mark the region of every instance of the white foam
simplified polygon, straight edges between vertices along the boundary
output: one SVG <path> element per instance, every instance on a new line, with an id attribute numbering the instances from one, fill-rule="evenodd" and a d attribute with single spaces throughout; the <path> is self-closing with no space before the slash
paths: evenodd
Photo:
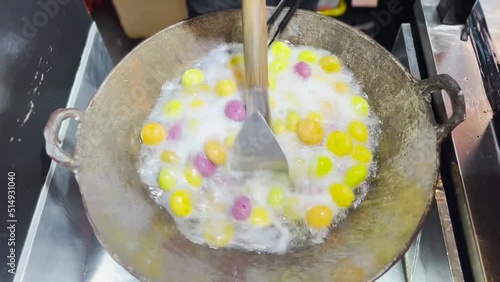
<path id="1" fill-rule="evenodd" d="M 202 188 L 191 187 L 183 177 L 183 169 L 187 166 L 192 165 L 193 157 L 203 151 L 203 145 L 207 139 L 216 139 L 222 142 L 230 133 L 236 133 L 241 127 L 242 123 L 232 121 L 225 117 L 224 108 L 228 101 L 234 99 L 244 100 L 241 91 L 230 97 L 220 97 L 213 93 L 199 93 L 195 96 L 184 95 L 177 79 L 165 83 L 161 95 L 146 122 L 159 122 L 167 129 L 178 123 L 182 123 L 183 131 L 181 139 L 176 141 L 168 140 L 155 147 L 142 146 L 139 172 L 143 181 L 148 185 L 151 196 L 170 214 L 169 201 L 170 192 L 165 192 L 158 188 L 157 175 L 161 168 L 168 165 L 158 159 L 161 152 L 167 149 L 176 152 L 180 159 L 177 165 L 170 165 L 177 180 L 177 189 L 189 189 L 193 194 L 193 202 L 194 212 L 184 219 L 174 217 L 178 228 L 187 238 L 196 243 L 207 244 L 202 234 L 202 225 L 206 220 L 215 218 L 231 222 L 235 227 L 235 236 L 229 247 L 262 252 L 283 253 L 291 248 L 321 243 L 329 230 L 313 230 L 302 224 L 290 224 L 283 216 L 282 211 L 273 210 L 267 202 L 269 188 L 277 185 L 286 188 L 286 198 L 295 197 L 299 200 L 296 209 L 303 218 L 310 207 L 319 204 L 328 206 L 333 210 L 335 217 L 333 227 L 347 216 L 347 210 L 337 206 L 331 198 L 328 188 L 332 183 L 341 182 L 345 171 L 356 162 L 349 157 L 338 157 L 329 152 L 324 145 L 315 147 L 304 146 L 292 131 L 277 135 L 279 143 L 284 150 L 290 165 L 290 170 L 294 183 L 269 171 L 257 171 L 252 174 L 244 174 L 232 171 L 227 166 L 219 167 L 215 175 L 210 178 L 204 179 Z M 334 129 L 347 130 L 347 125 L 354 119 L 362 121 L 370 126 L 370 138 L 366 146 L 373 152 L 377 145 L 378 119 L 373 115 L 367 118 L 359 117 L 351 106 L 352 95 L 366 96 L 350 71 L 344 67 L 340 73 L 326 74 L 316 62 L 311 64 L 312 76 L 309 80 L 302 80 L 289 68 L 274 78 L 278 87 L 269 93 L 276 100 L 276 106 L 272 111 L 272 118 L 286 120 L 286 116 L 292 108 L 304 119 L 312 111 L 321 112 L 326 101 L 332 104 L 334 111 L 330 116 L 324 113 L 325 136 Z M 233 74 L 227 66 L 233 54 L 242 53 L 242 44 L 227 44 L 213 50 L 193 66 L 203 71 L 206 83 L 213 88 L 220 79 L 234 79 Z M 271 225 L 264 228 L 255 227 L 247 222 L 236 221 L 231 217 L 230 210 L 234 198 L 243 194 L 251 199 L 253 206 L 265 206 L 270 213 Z M 317 180 L 309 176 L 307 168 L 315 162 L 318 156 L 328 156 L 334 163 L 333 172 Z M 174 98 L 182 100 L 186 110 L 179 117 L 171 118 L 164 115 L 163 110 L 165 103 Z M 315 51 L 318 57 L 331 54 L 326 51 L 303 46 L 292 47 L 290 67 L 298 62 L 298 54 L 306 49 Z M 333 85 L 336 80 L 348 83 L 350 87 L 350 94 L 337 93 Z M 354 206 L 358 206 L 368 191 L 368 186 L 365 182 L 356 190 L 357 196 Z M 193 99 L 203 99 L 206 105 L 203 109 L 193 110 L 188 107 Z M 198 124 L 196 129 L 190 130 L 186 127 L 195 119 Z M 214 209 L 214 203 L 225 205 L 224 209 Z M 375 174 L 375 164 L 371 163 L 370 174 Z M 270 53 L 269 62 L 275 60 Z M 318 80 L 318 75 L 327 81 Z"/>

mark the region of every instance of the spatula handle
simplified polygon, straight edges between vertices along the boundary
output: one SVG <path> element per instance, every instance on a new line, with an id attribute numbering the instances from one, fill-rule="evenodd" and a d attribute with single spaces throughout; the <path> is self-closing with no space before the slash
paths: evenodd
<path id="1" fill-rule="evenodd" d="M 249 89 L 255 88 L 268 88 L 268 75 L 267 52 L 267 19 L 266 0 L 242 0 L 243 20 L 244 44 L 245 66 L 247 86 Z"/>

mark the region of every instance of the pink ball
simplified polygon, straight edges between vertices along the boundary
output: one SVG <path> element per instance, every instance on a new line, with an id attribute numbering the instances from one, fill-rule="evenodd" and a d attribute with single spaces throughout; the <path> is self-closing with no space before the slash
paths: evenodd
<path id="1" fill-rule="evenodd" d="M 213 175 L 215 173 L 216 169 L 216 165 L 209 160 L 204 154 L 201 153 L 195 156 L 194 163 L 195 167 L 203 177 L 209 177 Z"/>
<path id="2" fill-rule="evenodd" d="M 311 75 L 311 69 L 309 65 L 307 63 L 303 62 L 298 62 L 294 67 L 294 72 L 304 79 L 308 79 Z"/>
<path id="3" fill-rule="evenodd" d="M 168 132 L 168 139 L 175 140 L 179 139 L 181 137 L 182 133 L 182 128 L 181 124 L 176 124 L 170 128 Z"/>
<path id="4" fill-rule="evenodd" d="M 231 211 L 233 216 L 236 220 L 240 220 L 242 221 L 247 219 L 250 217 L 251 209 L 251 203 L 249 198 L 245 196 L 241 196 L 236 198 L 232 207 Z"/>
<path id="5" fill-rule="evenodd" d="M 226 105 L 225 109 L 225 113 L 227 117 L 235 121 L 242 121 L 246 119 L 246 111 L 245 107 L 240 101 L 236 100 L 232 100 Z"/>

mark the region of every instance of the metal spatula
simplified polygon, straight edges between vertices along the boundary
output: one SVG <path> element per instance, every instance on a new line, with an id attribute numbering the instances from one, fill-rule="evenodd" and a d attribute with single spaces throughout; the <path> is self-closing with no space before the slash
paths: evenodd
<path id="1" fill-rule="evenodd" d="M 245 69 L 247 88 L 245 95 L 246 108 L 247 112 L 247 119 L 237 137 L 231 153 L 231 162 L 232 168 L 239 170 L 251 170 L 266 169 L 277 170 L 288 173 L 288 164 L 283 151 L 277 141 L 270 127 L 271 121 L 268 92 L 267 36 L 267 16 L 265 0 L 242 0 L 243 14 L 244 50 Z"/>

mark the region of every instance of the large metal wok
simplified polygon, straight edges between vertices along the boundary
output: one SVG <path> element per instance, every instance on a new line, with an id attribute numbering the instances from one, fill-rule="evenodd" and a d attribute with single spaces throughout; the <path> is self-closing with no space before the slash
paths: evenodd
<path id="1" fill-rule="evenodd" d="M 242 42 L 241 11 L 233 10 L 207 15 L 169 27 L 143 43 L 126 57 L 108 77 L 84 113 L 75 109 L 59 109 L 52 114 L 45 130 L 47 154 L 60 165 L 72 170 L 76 175 L 89 219 L 99 240 L 115 259 L 139 279 L 146 281 L 361 281 L 372 280 L 384 273 L 406 250 L 425 220 L 432 200 L 437 177 L 440 143 L 465 117 L 465 102 L 459 87 L 449 76 L 442 75 L 418 82 L 385 50 L 365 35 L 335 20 L 300 10 L 281 37 L 292 42 L 326 49 L 338 55 L 364 87 L 373 109 L 383 122 L 380 147 L 376 157 L 379 167 L 378 174 L 372 180 L 372 188 L 359 208 L 355 209 L 339 227 L 333 229 L 325 243 L 282 256 L 266 255 L 229 250 L 215 250 L 191 243 L 176 231 L 172 219 L 151 200 L 136 170 L 140 142 L 139 135 L 142 124 L 159 95 L 163 83 L 168 79 L 179 76 L 196 60 L 223 42 Z M 431 92 L 442 89 L 448 93 L 453 109 L 453 115 L 442 125 L 436 125 L 429 103 Z M 62 122 L 70 117 L 80 122 L 75 153 L 72 157 L 62 151 L 57 133 Z"/>

